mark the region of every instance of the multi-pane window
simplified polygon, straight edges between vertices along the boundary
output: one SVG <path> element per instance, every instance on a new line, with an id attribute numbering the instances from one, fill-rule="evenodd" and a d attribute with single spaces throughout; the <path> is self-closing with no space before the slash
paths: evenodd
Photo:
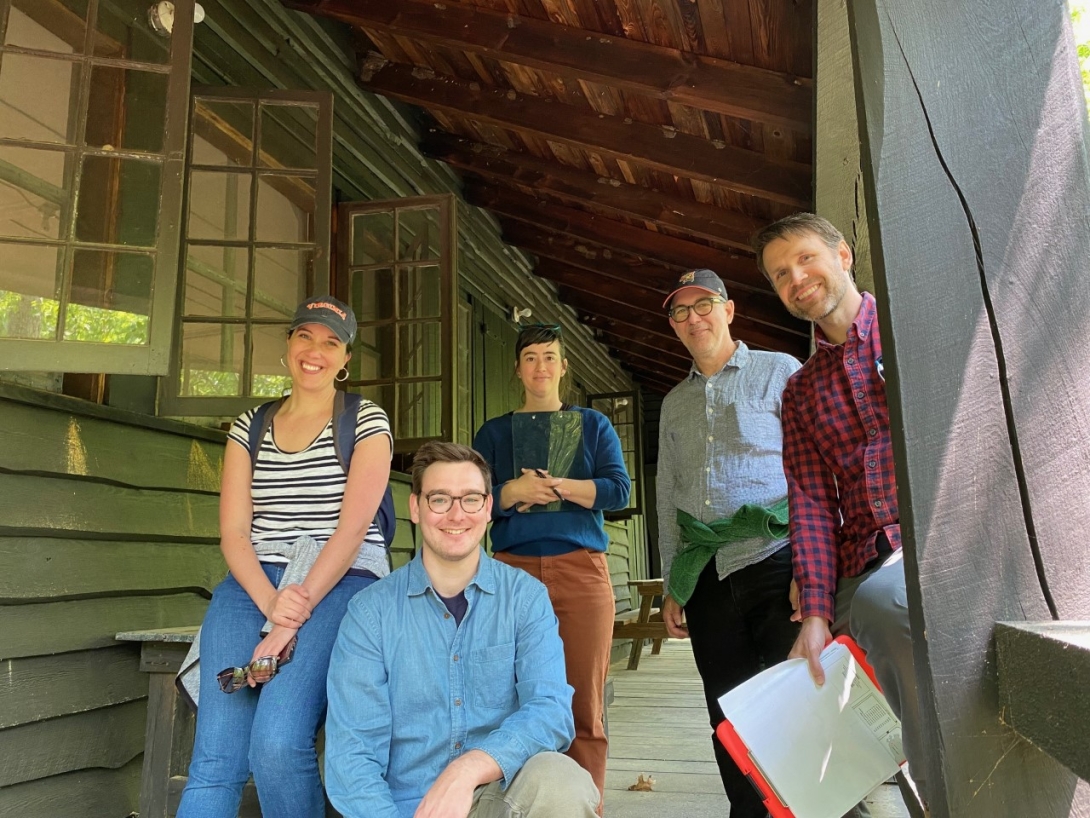
<path id="1" fill-rule="evenodd" d="M 641 430 L 642 416 L 639 391 L 616 393 L 587 395 L 588 406 L 605 415 L 610 421 L 619 437 L 624 459 L 632 484 L 628 508 L 608 515 L 614 517 L 626 517 L 642 513 L 643 489 L 642 485 L 643 459 L 641 440 Z"/>
<path id="2" fill-rule="evenodd" d="M 285 349 L 286 332 L 297 304 L 310 294 L 329 291 L 330 181 L 332 98 L 325 92 L 256 92 L 207 88 L 194 91 L 191 110 L 185 236 L 180 277 L 180 315 L 175 366 L 164 392 L 164 409 L 171 414 L 230 415 L 262 398 L 279 397 L 291 382 L 280 361 Z"/>
<path id="3" fill-rule="evenodd" d="M 165 373 L 169 361 L 182 155 L 192 33 L 191 9 L 180 4 L 171 36 L 161 36 L 148 25 L 148 0 L 0 0 L 0 341 L 4 368 L 56 370 L 61 360 L 67 372 Z"/>
<path id="4" fill-rule="evenodd" d="M 381 202 L 341 204 L 339 218 L 341 282 L 360 325 L 360 338 L 354 348 L 347 385 L 383 407 L 391 419 L 397 452 L 413 452 L 425 439 L 451 439 L 454 432 L 454 397 L 451 386 L 456 366 L 453 305 L 454 272 L 452 243 L 454 234 L 452 196 L 445 195 Z"/>

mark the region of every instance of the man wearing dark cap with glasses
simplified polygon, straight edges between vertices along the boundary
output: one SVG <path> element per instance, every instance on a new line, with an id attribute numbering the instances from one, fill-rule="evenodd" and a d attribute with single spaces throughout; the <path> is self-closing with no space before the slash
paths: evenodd
<path id="1" fill-rule="evenodd" d="M 666 396 L 661 408 L 657 486 L 660 551 L 665 588 L 663 615 L 670 636 L 691 638 L 694 656 L 702 679 L 712 728 L 723 720 L 718 698 L 765 667 L 786 659 L 799 631 L 790 620 L 791 549 L 787 539 L 787 489 L 782 466 L 781 396 L 788 379 L 801 365 L 786 354 L 752 350 L 730 336 L 734 307 L 719 276 L 708 268 L 684 272 L 664 304 L 670 324 L 693 358 L 691 373 Z M 713 735 L 712 743 L 733 818 L 766 818 L 766 811 L 758 795 Z"/>
<path id="2" fill-rule="evenodd" d="M 332 804 L 347 818 L 594 818 L 600 795 L 589 773 L 563 754 L 573 739 L 572 688 L 567 683 L 558 623 L 545 586 L 529 574 L 487 557 L 481 546 L 493 504 L 490 467 L 477 452 L 463 445 L 434 441 L 424 444 L 413 459 L 410 514 L 423 540 L 415 559 L 351 600 L 330 659 L 326 732 L 326 787 Z"/>

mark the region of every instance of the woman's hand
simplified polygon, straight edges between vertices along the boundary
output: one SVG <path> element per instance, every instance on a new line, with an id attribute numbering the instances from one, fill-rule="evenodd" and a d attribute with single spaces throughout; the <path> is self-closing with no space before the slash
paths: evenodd
<path id="1" fill-rule="evenodd" d="M 270 656 L 279 656 L 297 634 L 297 629 L 291 628 L 286 628 L 274 625 L 273 629 L 256 646 L 250 660 L 251 663 L 258 659 Z M 247 674 L 247 682 L 250 687 L 256 687 L 256 682 Z"/>
<path id="2" fill-rule="evenodd" d="M 513 496 L 517 504 L 517 511 L 525 512 L 534 505 L 544 505 L 564 499 L 571 493 L 563 487 L 563 479 L 551 477 L 546 470 L 524 469 L 520 477 L 508 484 L 513 490 Z"/>
<path id="3" fill-rule="evenodd" d="M 310 618 L 312 610 L 309 591 L 303 586 L 298 584 L 291 584 L 275 592 L 262 611 L 273 624 L 288 628 L 298 629 Z"/>

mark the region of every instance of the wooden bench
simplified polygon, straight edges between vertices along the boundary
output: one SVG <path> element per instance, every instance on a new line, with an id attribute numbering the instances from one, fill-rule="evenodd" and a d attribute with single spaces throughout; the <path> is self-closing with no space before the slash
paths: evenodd
<path id="1" fill-rule="evenodd" d="M 638 609 L 621 614 L 615 620 L 613 630 L 613 639 L 633 639 L 627 670 L 636 670 L 639 666 L 644 640 L 649 639 L 653 641 L 651 654 L 656 656 L 660 653 L 663 641 L 668 636 L 662 614 L 659 608 L 653 606 L 655 598 L 663 594 L 663 579 L 650 579 L 629 581 L 628 586 L 636 590 L 640 597 L 640 604 Z"/>

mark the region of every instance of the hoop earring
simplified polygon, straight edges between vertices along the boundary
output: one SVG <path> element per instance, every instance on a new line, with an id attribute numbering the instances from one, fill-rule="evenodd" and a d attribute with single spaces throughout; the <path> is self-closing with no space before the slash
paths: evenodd
<path id="1" fill-rule="evenodd" d="M 281 366 L 286 369 L 288 367 L 287 366 L 282 355 L 279 360 Z"/>
<path id="2" fill-rule="evenodd" d="M 338 371 L 338 376 L 343 372 L 344 377 L 339 377 L 335 376 L 335 380 L 338 382 L 344 382 L 349 378 L 350 374 L 346 366 L 341 368 L 343 369 Z"/>

